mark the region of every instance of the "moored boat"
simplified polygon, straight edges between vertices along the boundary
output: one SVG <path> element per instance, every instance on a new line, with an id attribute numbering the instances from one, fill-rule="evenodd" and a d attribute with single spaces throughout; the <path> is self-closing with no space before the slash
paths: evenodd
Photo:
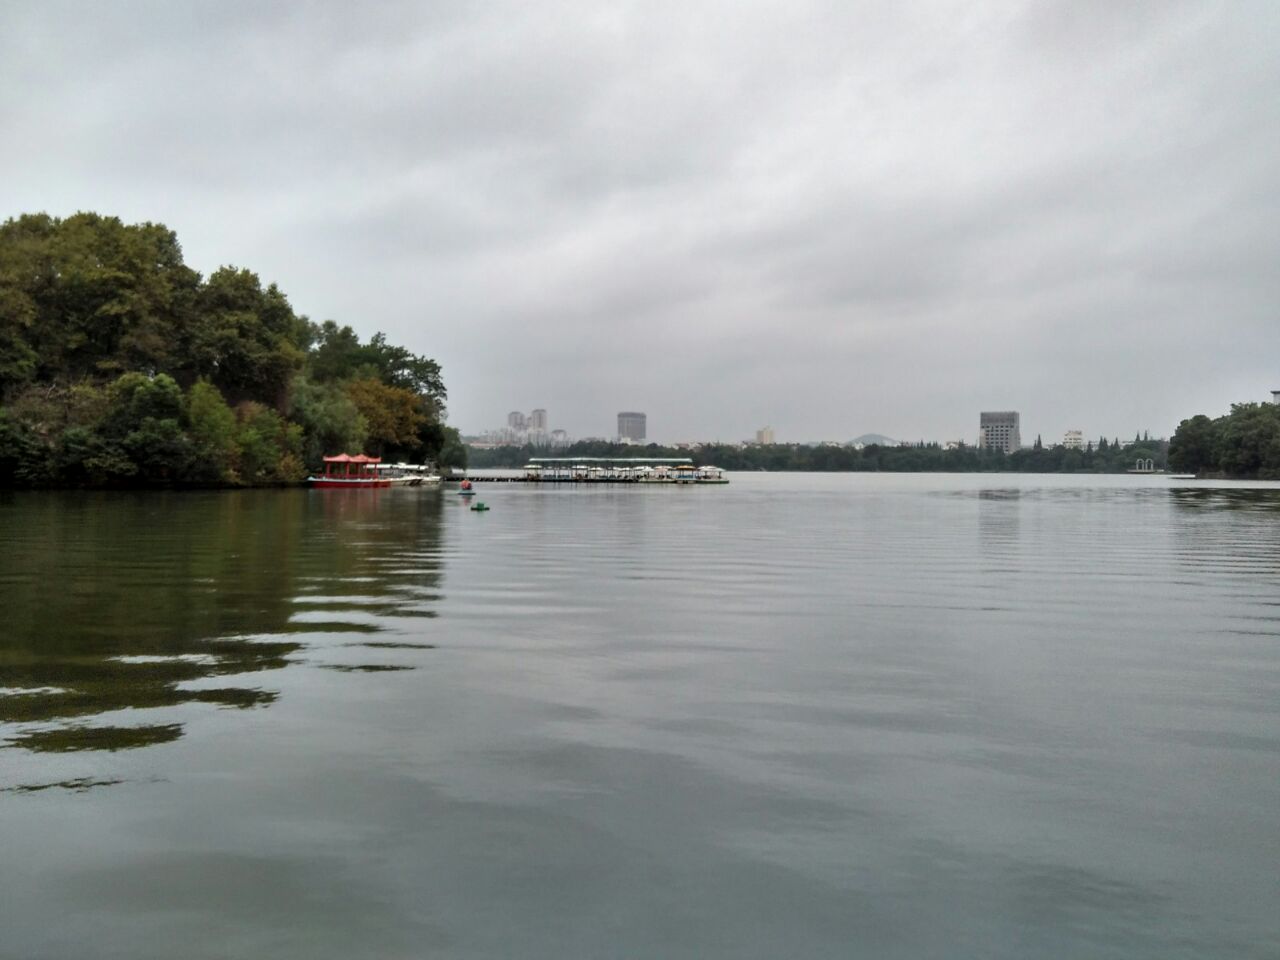
<path id="1" fill-rule="evenodd" d="M 379 475 L 389 480 L 392 486 L 419 486 L 439 484 L 442 478 L 433 472 L 430 465 L 426 464 L 396 463 L 392 464 L 378 464 L 375 468 Z"/>
<path id="2" fill-rule="evenodd" d="M 342 454 L 332 457 L 324 457 L 325 471 L 324 476 L 312 476 L 307 479 L 311 486 L 319 488 L 382 488 L 391 486 L 391 479 L 378 474 L 376 465 L 381 462 L 381 458 L 369 457 L 363 454 L 355 455 Z"/>

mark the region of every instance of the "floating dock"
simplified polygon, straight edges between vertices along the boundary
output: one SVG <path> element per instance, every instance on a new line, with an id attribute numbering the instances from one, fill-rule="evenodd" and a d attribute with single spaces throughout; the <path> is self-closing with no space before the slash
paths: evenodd
<path id="1" fill-rule="evenodd" d="M 695 466 L 691 458 L 600 458 L 588 457 L 566 458 L 531 458 L 521 475 L 491 476 L 467 474 L 465 478 L 472 482 L 503 483 L 610 484 L 658 484 L 723 485 L 729 482 L 720 468 L 708 465 Z"/>

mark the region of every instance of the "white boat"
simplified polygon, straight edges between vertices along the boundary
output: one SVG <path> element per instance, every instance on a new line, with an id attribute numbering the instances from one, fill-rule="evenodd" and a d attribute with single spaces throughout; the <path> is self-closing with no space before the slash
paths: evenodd
<path id="1" fill-rule="evenodd" d="M 442 480 L 441 476 L 433 472 L 430 465 L 424 464 L 395 463 L 379 465 L 378 470 L 379 476 L 389 481 L 392 486 L 419 486 L 439 484 Z"/>

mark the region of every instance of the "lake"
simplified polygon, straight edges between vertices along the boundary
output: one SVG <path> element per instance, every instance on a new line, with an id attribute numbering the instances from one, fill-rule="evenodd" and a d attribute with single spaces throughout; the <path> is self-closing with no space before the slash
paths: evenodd
<path id="1" fill-rule="evenodd" d="M 0 493 L 0 852 L 0 958 L 231 958 L 1280 957 L 1280 484 L 1179 483 L 1162 477 L 734 474 L 729 487 L 478 487 L 491 512 L 471 513 L 455 490 Z"/>

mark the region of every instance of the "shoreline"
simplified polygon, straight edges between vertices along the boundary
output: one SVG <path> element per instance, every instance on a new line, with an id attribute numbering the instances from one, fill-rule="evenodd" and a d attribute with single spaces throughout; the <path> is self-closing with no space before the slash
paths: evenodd
<path id="1" fill-rule="evenodd" d="M 949 470 L 725 470 L 726 474 L 748 476 L 754 474 L 835 475 L 968 476 L 1003 477 L 1151 477 L 1184 482 L 1280 483 L 1280 477 L 1234 476 L 1215 474 L 1180 475 L 1169 472 L 1136 473 L 1131 471 L 1048 472 L 1042 471 L 986 470 L 959 471 Z M 180 492 L 312 489 L 308 480 L 260 484 L 172 483 L 154 482 L 131 484 L 89 485 L 22 485 L 0 486 L 0 494 L 36 492 Z M 527 480 L 523 477 L 485 476 L 469 471 L 460 475 L 442 477 L 440 484 L 431 486 L 436 488 L 466 479 L 481 482 L 517 482 L 532 485 L 563 486 L 587 485 L 636 486 L 655 485 L 636 482 L 589 480 Z M 672 480 L 670 485 L 713 486 L 718 484 L 711 482 L 677 484 Z M 508 468 L 477 468 L 477 471 L 512 471 Z"/>

